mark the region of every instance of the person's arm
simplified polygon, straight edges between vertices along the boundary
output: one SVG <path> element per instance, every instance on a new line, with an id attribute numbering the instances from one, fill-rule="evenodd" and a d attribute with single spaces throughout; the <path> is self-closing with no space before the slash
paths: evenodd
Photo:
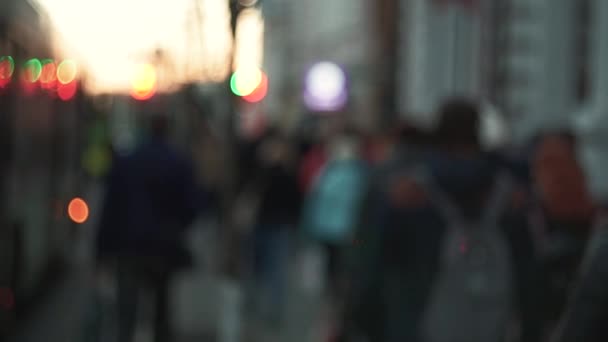
<path id="1" fill-rule="evenodd" d="M 179 215 L 181 229 L 185 229 L 196 219 L 197 215 L 207 207 L 207 196 L 204 190 L 195 180 L 194 171 L 194 166 L 187 160 L 183 165 L 181 176 L 179 179 L 180 185 L 180 192 L 182 197 L 181 214 Z"/>
<path id="2" fill-rule="evenodd" d="M 345 322 L 342 333 L 346 335 L 354 333 L 361 333 L 369 337 L 373 336 L 379 328 L 378 324 L 381 320 L 380 302 L 382 298 L 380 294 L 382 273 L 380 269 L 382 265 L 383 236 L 382 229 L 383 204 L 378 201 L 378 196 L 373 189 L 370 189 L 363 204 L 363 207 L 352 244 L 346 247 L 348 266 L 347 272 L 349 280 L 349 286 L 345 306 Z M 370 317 L 375 318 L 370 321 Z"/>
<path id="3" fill-rule="evenodd" d="M 112 254 L 116 250 L 119 237 L 119 229 L 118 225 L 122 220 L 120 211 L 122 207 L 121 201 L 122 197 L 120 193 L 121 189 L 120 178 L 121 178 L 120 161 L 117 157 L 114 161 L 106 179 L 105 193 L 103 198 L 101 214 L 97 229 L 95 245 L 95 255 L 97 263 L 104 263 Z"/>
<path id="4" fill-rule="evenodd" d="M 510 244 L 515 268 L 515 278 L 516 292 L 518 296 L 519 317 L 521 324 L 521 342 L 535 342 L 540 340 L 543 328 L 542 311 L 542 286 L 540 274 L 540 263 L 536 251 L 532 233 L 525 214 L 525 208 L 511 208 L 503 218 L 502 226 L 505 228 L 506 235 Z"/>
<path id="5" fill-rule="evenodd" d="M 595 249 L 589 256 L 577 288 L 574 292 L 566 312 L 555 337 L 555 342 L 595 342 L 606 341 L 608 337 L 606 334 L 608 330 L 606 325 L 608 314 L 608 231 L 603 231 L 594 238 L 592 244 L 597 244 Z"/>

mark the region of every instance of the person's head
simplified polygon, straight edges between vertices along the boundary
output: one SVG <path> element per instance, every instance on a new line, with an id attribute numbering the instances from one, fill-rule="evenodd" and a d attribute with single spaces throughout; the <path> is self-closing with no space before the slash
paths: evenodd
<path id="1" fill-rule="evenodd" d="M 432 138 L 430 133 L 419 126 L 409 122 L 403 122 L 393 131 L 400 143 L 412 146 L 417 146 L 421 147 L 431 143 L 432 142 Z"/>
<path id="2" fill-rule="evenodd" d="M 290 139 L 283 131 L 276 127 L 270 127 L 265 133 L 258 148 L 258 157 L 264 162 L 270 164 L 275 164 L 279 162 L 289 160 L 291 156 L 292 146 Z"/>
<path id="3" fill-rule="evenodd" d="M 446 100 L 440 107 L 438 113 L 438 123 L 435 131 L 436 135 L 436 139 L 440 147 L 448 147 L 452 149 L 480 150 L 480 137 L 479 135 L 480 121 L 479 105 L 473 100 L 463 97 L 454 97 Z"/>
<path id="4" fill-rule="evenodd" d="M 565 130 L 545 133 L 538 137 L 534 151 L 532 164 L 534 180 L 540 193 L 542 203 L 549 215 L 556 219 L 577 220 L 589 219 L 593 208 L 593 203 L 588 191 L 586 177 L 578 157 L 576 136 L 570 132 Z"/>

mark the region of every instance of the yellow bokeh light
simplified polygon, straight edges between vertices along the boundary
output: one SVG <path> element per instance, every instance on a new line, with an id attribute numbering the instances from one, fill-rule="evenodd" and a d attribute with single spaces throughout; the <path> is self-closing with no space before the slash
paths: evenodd
<path id="1" fill-rule="evenodd" d="M 234 76 L 234 87 L 233 92 L 240 96 L 246 96 L 252 94 L 258 86 L 262 80 L 262 73 L 260 69 L 255 67 L 248 67 L 237 70 Z"/>
<path id="2" fill-rule="evenodd" d="M 150 64 L 141 64 L 136 66 L 134 72 L 132 80 L 132 87 L 134 91 L 139 93 L 144 92 L 148 92 L 152 90 L 156 87 L 157 76 L 155 67 Z"/>

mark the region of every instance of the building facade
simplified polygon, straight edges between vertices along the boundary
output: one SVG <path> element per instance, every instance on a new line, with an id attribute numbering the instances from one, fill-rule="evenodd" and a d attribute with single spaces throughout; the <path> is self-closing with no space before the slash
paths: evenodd
<path id="1" fill-rule="evenodd" d="M 287 111 L 299 115 L 304 111 L 301 98 L 304 77 L 308 69 L 313 63 L 321 61 L 331 61 L 344 67 L 349 79 L 350 103 L 348 112 L 355 121 L 365 121 L 376 116 L 376 95 L 377 75 L 374 68 L 377 47 L 373 24 L 374 2 L 363 0 L 339 0 L 331 1 L 319 0 L 299 1 L 277 0 L 265 0 L 262 5 L 265 21 L 265 64 L 270 80 L 270 86 L 266 104 L 270 112 L 283 114 Z"/>
<path id="2" fill-rule="evenodd" d="M 607 4 L 601 0 L 563 0 L 453 1 L 400 0 L 399 59 L 397 68 L 398 80 L 399 113 L 423 125 L 432 125 L 434 108 L 443 97 L 456 94 L 472 96 L 491 103 L 500 109 L 511 121 L 516 138 L 523 141 L 542 128 L 549 128 L 563 125 L 582 109 L 591 106 L 595 112 L 605 112 L 607 108 L 605 92 L 608 85 L 608 66 L 604 65 L 608 40 L 602 39 L 608 32 Z"/>

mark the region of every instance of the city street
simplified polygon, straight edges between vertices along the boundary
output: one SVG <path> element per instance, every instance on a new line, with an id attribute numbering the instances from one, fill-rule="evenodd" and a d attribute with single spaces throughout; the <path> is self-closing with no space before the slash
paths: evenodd
<path id="1" fill-rule="evenodd" d="M 198 264 L 193 271 L 181 274 L 176 278 L 173 288 L 173 307 L 174 327 L 180 339 L 175 342 L 205 341 L 232 342 L 230 334 L 226 335 L 225 331 L 232 333 L 239 332 L 237 323 L 228 317 L 227 293 L 232 292 L 242 299 L 243 287 L 231 285 L 211 270 L 219 243 L 215 241 L 213 222 L 198 222 L 189 239 Z M 88 222 L 80 226 L 81 230 L 78 244 L 71 253 L 69 269 L 65 276 L 54 286 L 44 300 L 18 329 L 10 342 L 69 341 L 84 341 L 84 329 L 88 310 L 90 309 L 91 279 L 90 257 L 92 224 L 96 221 L 95 214 L 99 209 L 98 200 L 101 196 L 98 189 L 92 189 L 88 196 L 92 215 Z M 243 319 L 240 341 L 254 342 L 287 341 L 299 342 L 318 341 L 322 318 L 321 299 L 319 295 L 318 284 L 310 283 L 310 274 L 304 274 L 297 255 L 292 262 L 292 276 L 289 292 L 286 318 L 280 333 L 266 331 L 256 317 L 246 316 L 244 305 L 240 305 Z M 148 342 L 149 330 L 145 324 L 138 330 L 136 342 Z M 310 284 L 301 281 L 306 278 Z"/>

